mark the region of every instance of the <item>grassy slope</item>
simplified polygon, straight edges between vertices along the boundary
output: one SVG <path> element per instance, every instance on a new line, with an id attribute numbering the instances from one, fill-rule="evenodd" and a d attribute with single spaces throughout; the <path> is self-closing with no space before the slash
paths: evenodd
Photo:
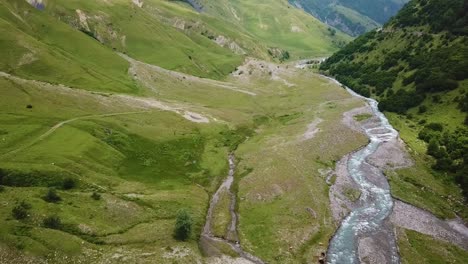
<path id="1" fill-rule="evenodd" d="M 441 263 L 465 263 L 468 256 L 467 252 L 455 246 L 432 238 L 414 231 L 399 229 L 398 231 L 399 239 L 398 243 L 401 250 L 400 253 L 403 260 L 402 263 Z"/>
<path id="2" fill-rule="evenodd" d="M 124 244 L 131 253 L 132 244 L 145 242 L 154 246 L 162 240 L 166 246 L 188 246 L 192 256 L 197 254 L 195 235 L 191 243 L 180 244 L 171 238 L 172 221 L 178 208 L 185 207 L 190 209 L 195 221 L 195 232 L 198 233 L 203 222 L 208 194 L 192 183 L 197 183 L 210 187 L 213 181 L 226 170 L 225 151 L 221 148 L 214 150 L 211 146 L 217 142 L 217 131 L 223 128 L 218 126 L 199 126 L 189 122 L 174 114 L 156 111 L 148 113 L 107 117 L 96 117 L 70 123 L 29 148 L 14 154 L 3 156 L 0 166 L 16 173 L 18 178 L 39 177 L 39 181 L 21 188 L 8 187 L 0 194 L 3 201 L 8 201 L 8 206 L 2 207 L 2 243 L 43 257 L 57 250 L 58 256 L 51 261 L 59 262 L 63 254 L 77 257 L 85 252 L 86 261 L 103 256 L 91 250 L 96 249 L 95 241 L 102 241 L 107 245 L 100 247 L 104 256 L 117 250 L 112 244 Z M 116 104 L 106 105 L 100 103 L 101 99 L 89 94 L 59 93 L 38 87 L 13 83 L 2 78 L 2 109 L 6 111 L 2 115 L 2 154 L 27 143 L 30 139 L 38 136 L 60 120 L 91 114 L 115 112 L 142 111 L 135 107 Z M 41 199 L 48 185 L 60 184 L 61 177 L 72 177 L 77 183 L 77 187 L 70 191 L 58 191 L 63 201 L 57 204 L 49 204 Z M 42 218 L 52 214 L 57 214 L 69 228 L 74 226 L 80 228 L 79 232 L 68 229 L 62 232 L 41 228 Z M 11 208 L 22 199 L 33 205 L 29 217 L 23 222 L 11 218 Z M 93 191 L 101 193 L 102 199 L 95 202 L 90 196 Z M 23 106 L 27 101 L 35 106 L 30 111 Z M 74 107 L 77 97 L 80 101 L 80 107 Z M 49 175 L 53 177 L 46 181 L 41 175 Z M 161 258 L 164 251 L 158 251 L 156 258 Z M 89 242 L 81 245 L 81 238 Z M 136 247 L 141 251 L 146 247 Z M 70 241 L 64 244 L 57 241 Z"/>
<path id="3" fill-rule="evenodd" d="M 128 63 L 109 50 L 87 36 L 50 17 L 45 16 L 24 1 L 9 0 L 0 2 L 0 27 L 2 38 L 0 42 L 0 55 L 3 59 L 0 63 L 0 70 L 31 79 L 43 80 L 55 83 L 60 83 L 75 87 L 87 89 L 116 91 L 130 93 L 138 92 L 136 87 L 127 74 Z"/>
<path id="4" fill-rule="evenodd" d="M 350 8 L 344 6 L 338 5 L 334 6 L 333 5 L 333 10 L 338 13 L 344 16 L 345 17 L 354 24 L 362 25 L 364 28 L 366 32 L 378 27 L 382 25 L 379 23 L 364 15 L 363 15 L 356 11 Z"/>
<path id="5" fill-rule="evenodd" d="M 315 56 L 324 56 L 336 51 L 339 46 L 351 39 L 339 31 L 335 36 L 331 36 L 327 29 L 327 26 L 304 12 L 289 5 L 286 0 L 281 0 L 269 1 L 265 0 L 252 2 L 247 0 L 241 0 L 229 1 L 225 0 L 219 1 L 207 1 L 203 1 L 207 13 L 211 14 L 229 21 L 255 36 L 263 43 L 269 47 L 277 47 L 288 51 L 293 58 L 303 58 Z M 257 11 L 262 9 L 262 13 Z"/>
<path id="6" fill-rule="evenodd" d="M 278 47 L 289 51 L 293 58 L 329 55 L 350 38 L 340 33 L 335 36 L 330 36 L 325 25 L 300 11 L 291 9 L 282 1 L 275 1 L 273 5 L 264 3 L 252 3 L 245 1 L 232 3 L 243 23 L 238 23 L 230 9 L 226 13 L 227 3 L 216 1 L 205 4 L 211 8 L 205 13 L 198 13 L 187 5 L 176 2 L 156 0 L 146 0 L 141 8 L 129 1 L 115 1 L 111 3 L 103 1 L 65 1 L 55 0 L 47 2 L 46 11 L 78 29 L 86 31 L 107 46 L 129 55 L 137 59 L 166 68 L 199 76 L 219 79 L 232 71 L 242 62 L 244 53 L 266 59 L 271 59 L 268 53 L 269 47 Z M 221 36 L 228 40 L 223 47 L 216 44 L 213 40 Z M 257 18 L 257 14 L 252 11 L 265 6 L 262 17 Z M 260 29 L 258 22 L 270 25 L 267 30 Z M 81 21 L 76 9 L 86 16 L 86 22 Z M 299 27 L 302 32 L 290 32 L 293 25 Z M 242 49 L 232 51 L 229 47 L 233 43 Z M 277 21 L 269 21 L 273 17 L 278 17 Z"/>
<path id="7" fill-rule="evenodd" d="M 104 1 L 48 1 L 46 11 L 79 29 L 88 31 L 102 42 L 109 47 L 125 53 L 137 59 L 173 70 L 177 70 L 199 76 L 215 78 L 220 78 L 233 71 L 235 67 L 242 62 L 243 57 L 235 54 L 228 49 L 221 47 L 200 33 L 205 28 L 209 27 L 205 24 L 195 26 L 191 29 L 184 31 L 175 27 L 176 21 L 190 25 L 199 22 L 204 23 L 197 13 L 185 7 L 166 1 L 154 0 L 146 1 L 141 8 L 129 1 L 114 1 L 110 4 Z M 87 17 L 86 22 L 87 26 L 81 22 L 76 10 L 80 10 Z M 211 22 L 215 24 L 222 21 Z"/>

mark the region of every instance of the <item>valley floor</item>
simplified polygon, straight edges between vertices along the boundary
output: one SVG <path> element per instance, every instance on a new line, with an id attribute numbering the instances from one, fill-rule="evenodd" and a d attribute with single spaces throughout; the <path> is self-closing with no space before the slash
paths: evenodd
<path id="1" fill-rule="evenodd" d="M 142 91 L 137 95 L 87 91 L 54 84 L 24 79 L 4 73 L 0 74 L 0 106 L 0 178 L 3 186 L 0 192 L 0 263 L 246 263 L 231 247 L 216 243 L 206 256 L 200 252 L 199 243 L 211 198 L 229 172 L 228 155 L 234 153 L 236 168 L 231 189 L 236 198 L 237 226 L 238 239 L 244 250 L 269 263 L 315 263 L 327 249 L 329 241 L 339 224 L 329 200 L 330 187 L 340 180 L 333 173 L 342 157 L 366 144 L 368 139 L 358 130 L 350 126 L 358 113 L 348 116 L 351 110 L 365 106 L 364 101 L 348 94 L 345 89 L 311 71 L 296 68 L 294 64 L 274 64 L 250 58 L 224 81 L 215 81 L 169 71 L 125 57 L 131 64 L 129 73 Z M 217 205 L 213 208 L 211 228 L 213 235 L 236 242 L 229 227 L 232 215 L 229 208 L 232 203 L 227 191 L 221 191 Z M 403 261 L 425 252 L 417 243 L 432 239 L 402 228 L 397 229 Z M 194 223 L 191 237 L 185 243 L 173 239 L 173 230 L 177 211 L 183 208 L 189 211 Z M 433 246 L 447 249 L 432 253 L 440 257 L 448 251 L 454 259 L 463 259 L 467 252 L 445 242 L 435 241 Z M 27 204 L 27 217 L 18 220 L 11 212 L 23 202 Z M 51 187 L 55 189 L 61 200 L 53 204 L 44 198 Z M 44 219 L 57 216 L 61 221 L 55 228 L 45 225 Z M 353 190 L 344 188 L 344 197 L 355 200 Z M 71 188 L 64 184 L 73 181 Z"/>

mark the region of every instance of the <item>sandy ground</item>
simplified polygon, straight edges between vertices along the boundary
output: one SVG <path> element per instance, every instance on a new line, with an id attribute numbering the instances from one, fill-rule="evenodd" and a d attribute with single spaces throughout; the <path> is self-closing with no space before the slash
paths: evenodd
<path id="1" fill-rule="evenodd" d="M 319 118 L 318 118 L 313 121 L 313 122 L 308 125 L 306 132 L 302 135 L 303 140 L 309 140 L 313 138 L 314 138 L 315 134 L 319 132 L 321 130 L 317 127 L 323 120 Z"/>

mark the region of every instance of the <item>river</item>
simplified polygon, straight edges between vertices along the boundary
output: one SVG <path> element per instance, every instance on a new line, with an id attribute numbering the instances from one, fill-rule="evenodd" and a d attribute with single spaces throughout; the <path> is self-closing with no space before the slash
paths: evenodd
<path id="1" fill-rule="evenodd" d="M 330 243 L 327 256 L 327 262 L 340 264 L 344 263 L 348 264 L 359 263 L 358 243 L 360 238 L 372 236 L 383 228 L 384 222 L 392 212 L 393 206 L 393 201 L 387 180 L 381 170 L 368 163 L 367 158 L 375 152 L 382 143 L 398 138 L 398 133 L 390 124 L 387 118 L 379 111 L 377 102 L 373 99 L 362 97 L 351 90 L 347 88 L 348 92 L 357 97 L 365 99 L 377 120 L 374 126 L 364 128 L 365 132 L 369 139 L 369 144 L 363 148 L 349 155 L 347 169 L 350 176 L 358 186 L 361 193 L 358 203 L 359 206 L 351 211 L 349 215 L 343 220 L 339 228 L 333 237 Z M 394 234 L 392 233 L 385 237 L 388 247 L 387 258 L 389 263 L 400 263 L 398 249 L 396 245 Z M 380 182 L 385 182 L 385 184 L 377 184 L 369 179 L 379 177 Z"/>

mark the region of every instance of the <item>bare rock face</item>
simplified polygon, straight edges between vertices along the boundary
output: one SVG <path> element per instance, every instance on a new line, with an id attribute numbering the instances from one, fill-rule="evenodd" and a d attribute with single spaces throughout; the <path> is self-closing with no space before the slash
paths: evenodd
<path id="1" fill-rule="evenodd" d="M 141 8 L 142 8 L 143 4 L 144 4 L 143 0 L 132 0 L 133 3 L 137 6 Z"/>

